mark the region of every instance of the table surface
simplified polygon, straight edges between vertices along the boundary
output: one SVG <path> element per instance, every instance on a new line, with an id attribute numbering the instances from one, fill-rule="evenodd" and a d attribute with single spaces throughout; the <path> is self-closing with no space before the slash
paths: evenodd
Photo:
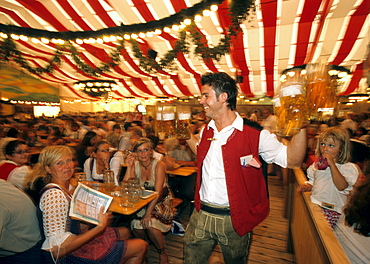
<path id="1" fill-rule="evenodd" d="M 29 150 L 30 151 L 29 155 L 31 155 L 40 154 L 42 150 L 44 147 L 30 147 Z"/>
<path id="2" fill-rule="evenodd" d="M 109 211 L 122 214 L 125 215 L 130 215 L 135 213 L 144 207 L 157 197 L 157 194 L 153 194 L 153 195 L 146 199 L 140 199 L 139 202 L 133 204 L 133 207 L 124 207 L 120 206 L 120 197 L 113 197 L 113 200 L 109 208 Z"/>
<path id="3" fill-rule="evenodd" d="M 133 207 L 124 207 L 120 206 L 120 197 L 110 195 L 110 194 L 106 192 L 104 188 L 102 183 L 91 181 L 83 181 L 82 183 L 86 184 L 87 186 L 91 187 L 91 183 L 95 186 L 93 187 L 98 186 L 97 190 L 109 195 L 113 197 L 112 203 L 111 204 L 108 210 L 112 212 L 113 212 L 125 215 L 129 215 L 133 214 L 137 212 L 148 204 L 157 197 L 157 194 L 155 193 L 151 196 L 145 199 L 142 198 L 137 202 L 133 204 Z M 71 184 L 73 185 L 77 185 L 74 178 L 71 179 Z M 119 191 L 120 187 L 116 186 L 116 190 Z"/>
<path id="4" fill-rule="evenodd" d="M 197 167 L 180 167 L 174 170 L 170 170 L 166 171 L 167 174 L 181 176 L 189 176 L 194 173 L 197 172 Z"/>

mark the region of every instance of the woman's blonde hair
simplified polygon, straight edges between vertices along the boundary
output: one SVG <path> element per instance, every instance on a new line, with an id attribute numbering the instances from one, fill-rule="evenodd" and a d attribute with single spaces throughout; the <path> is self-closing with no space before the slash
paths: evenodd
<path id="1" fill-rule="evenodd" d="M 133 146 L 132 149 L 133 152 L 136 152 L 138 148 L 139 147 L 144 144 L 148 144 L 148 145 L 151 151 L 152 149 L 153 151 L 153 142 L 148 138 L 141 138 L 137 140 Z"/>
<path id="2" fill-rule="evenodd" d="M 350 143 L 350 139 L 347 131 L 337 127 L 331 127 L 329 128 L 328 128 L 319 135 L 319 139 L 317 144 L 316 153 L 317 156 L 322 156 L 323 153 L 321 153 L 320 148 L 320 144 L 325 140 L 329 138 L 333 139 L 334 141 L 339 142 L 340 146 L 339 152 L 337 157 L 336 160 L 337 163 L 342 164 L 349 162 L 351 158 Z"/>
<path id="3" fill-rule="evenodd" d="M 28 176 L 30 189 L 34 189 L 34 184 L 38 178 L 42 178 L 45 184 L 47 184 L 51 182 L 51 176 L 50 174 L 46 172 L 45 168 L 46 166 L 50 166 L 52 165 L 61 158 L 68 155 L 73 156 L 74 154 L 73 150 L 70 147 L 61 145 L 57 145 L 53 146 L 48 146 L 43 149 L 40 154 L 38 162 L 35 166 L 33 170 Z"/>

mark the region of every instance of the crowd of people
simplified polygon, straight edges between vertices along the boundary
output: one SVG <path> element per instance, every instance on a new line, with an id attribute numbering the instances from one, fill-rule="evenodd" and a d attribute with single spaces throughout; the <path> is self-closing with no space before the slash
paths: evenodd
<path id="1" fill-rule="evenodd" d="M 148 240 L 157 250 L 161 264 L 169 263 L 164 234 L 171 230 L 171 222 L 158 217 L 155 207 L 164 195 L 176 196 L 194 206 L 184 237 L 184 263 L 207 263 L 216 244 L 220 245 L 225 263 L 246 263 L 253 229 L 265 219 L 269 212 L 268 190 L 266 186 L 267 164 L 272 164 L 284 168 L 302 167 L 307 174 L 307 183 L 299 187 L 299 191 L 312 191 L 311 201 L 319 205 L 337 235 L 350 259 L 355 258 L 351 252 L 361 251 L 360 259 L 366 263 L 370 257 L 359 245 L 369 237 L 368 213 L 364 213 L 370 202 L 366 193 L 369 183 L 369 117 L 363 114 L 360 120 L 354 113 L 340 123 L 330 121 L 318 123 L 314 122 L 287 141 L 282 142 L 276 134 L 276 118 L 270 109 L 263 110 L 262 122 L 258 118 L 258 111 L 254 112 L 250 119 L 242 117 L 236 110 L 237 86 L 235 80 L 225 73 L 212 73 L 201 76 L 202 94 L 200 101 L 204 111 L 204 120 L 195 119 L 190 122 L 191 138 L 187 140 L 175 138 L 159 139 L 155 133 L 153 120 L 140 114 L 64 115 L 52 119 L 44 117 L 30 120 L 17 120 L 9 116 L 1 119 L 0 158 L 0 222 L 5 232 L 0 233 L 0 263 L 38 263 L 41 258 L 47 263 L 53 263 L 57 260 L 61 263 L 144 263 L 148 247 Z M 138 178 L 142 187 L 158 192 L 158 197 L 137 213 L 128 227 L 110 227 L 110 214 L 101 212 L 98 225 L 90 226 L 69 217 L 68 212 L 73 192 L 70 182 L 75 172 L 85 172 L 89 181 L 102 181 L 105 170 L 113 170 L 115 186 L 132 178 Z M 167 178 L 166 171 L 175 169 L 181 166 L 198 166 L 198 173 L 176 180 Z M 9 222 L 5 220 L 20 212 L 31 221 L 26 223 L 16 220 Z M 16 208 L 6 209 L 19 202 L 18 198 L 25 200 Z M 348 246 L 348 236 L 357 241 Z M 26 258 L 27 254 L 34 253 L 35 260 Z M 1 199 L 9 196 L 18 196 L 11 199 Z"/>
<path id="2" fill-rule="evenodd" d="M 20 263 L 40 263 L 41 259 L 45 263 L 84 263 L 144 263 L 148 245 L 145 240 L 151 241 L 158 251 L 160 263 L 169 263 L 163 234 L 171 229 L 171 222 L 162 222 L 152 217 L 154 207 L 160 195 L 138 214 L 131 224 L 131 231 L 127 228 L 121 227 L 109 228 L 111 215 L 100 213 L 98 226 L 92 227 L 70 218 L 68 212 L 74 188 L 69 183 L 75 173 L 84 172 L 88 181 L 103 181 L 103 173 L 107 170 L 113 171 L 115 186 L 131 177 L 146 178 L 142 185 L 161 194 L 164 186 L 172 194 L 167 178 L 166 171 L 180 167 L 182 162 L 189 162 L 186 166 L 196 166 L 195 155 L 183 157 L 182 151 L 173 158 L 171 154 L 181 147 L 178 139 L 172 138 L 161 142 L 154 133 L 152 121 L 147 123 L 138 115 L 134 121 L 133 115 L 128 114 L 125 119 L 100 117 L 98 123 L 96 118 L 65 115 L 52 119 L 47 117 L 24 121 L 8 117 L 4 120 L 2 128 L 3 135 L 0 139 L 3 154 L 0 165 L 2 169 L 1 179 L 23 193 L 28 195 L 28 201 L 34 204 L 32 208 L 42 227 L 38 229 L 33 220 L 28 224 L 42 232 L 33 232 L 34 237 L 29 243 L 18 249 L 11 248 L 12 252 L 0 253 L 1 260 Z M 133 154 L 138 162 L 145 164 L 145 169 L 141 170 L 144 166 L 131 170 Z M 41 251 L 32 259 L 23 258 L 27 253 L 35 251 L 38 246 Z M 194 192 L 189 185 L 189 200 L 193 200 Z M 181 150 L 187 149 L 186 153 L 192 152 L 184 141 Z M 0 240 L 2 245 L 8 237 L 3 235 Z M 197 135 L 197 128 L 192 124 L 192 131 Z M 172 149 L 167 150 L 166 145 Z M 127 168 L 126 173 L 122 168 Z M 8 249 L 5 245 L 4 251 Z"/>

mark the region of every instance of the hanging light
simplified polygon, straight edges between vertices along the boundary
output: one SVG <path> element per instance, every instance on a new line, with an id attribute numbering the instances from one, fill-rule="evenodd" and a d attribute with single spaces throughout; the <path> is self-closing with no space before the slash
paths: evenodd
<path id="1" fill-rule="evenodd" d="M 81 91 L 87 94 L 92 97 L 99 98 L 102 102 L 107 103 L 111 101 L 112 97 L 112 92 L 117 90 L 119 88 L 118 87 L 117 83 L 113 80 L 86 80 L 82 81 L 79 81 L 75 83 L 74 82 L 73 88 L 77 90 Z"/>

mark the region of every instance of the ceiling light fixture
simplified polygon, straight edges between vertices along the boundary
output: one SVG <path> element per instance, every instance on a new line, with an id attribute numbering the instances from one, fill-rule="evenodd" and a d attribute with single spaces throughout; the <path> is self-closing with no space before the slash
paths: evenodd
<path id="1" fill-rule="evenodd" d="M 118 86 L 116 82 L 112 80 L 83 80 L 85 81 L 80 81 L 75 83 L 73 86 L 74 89 L 79 90 L 89 95 L 89 96 L 97 98 L 101 100 L 102 102 L 107 103 L 111 101 L 112 97 L 112 92 L 118 90 Z"/>

